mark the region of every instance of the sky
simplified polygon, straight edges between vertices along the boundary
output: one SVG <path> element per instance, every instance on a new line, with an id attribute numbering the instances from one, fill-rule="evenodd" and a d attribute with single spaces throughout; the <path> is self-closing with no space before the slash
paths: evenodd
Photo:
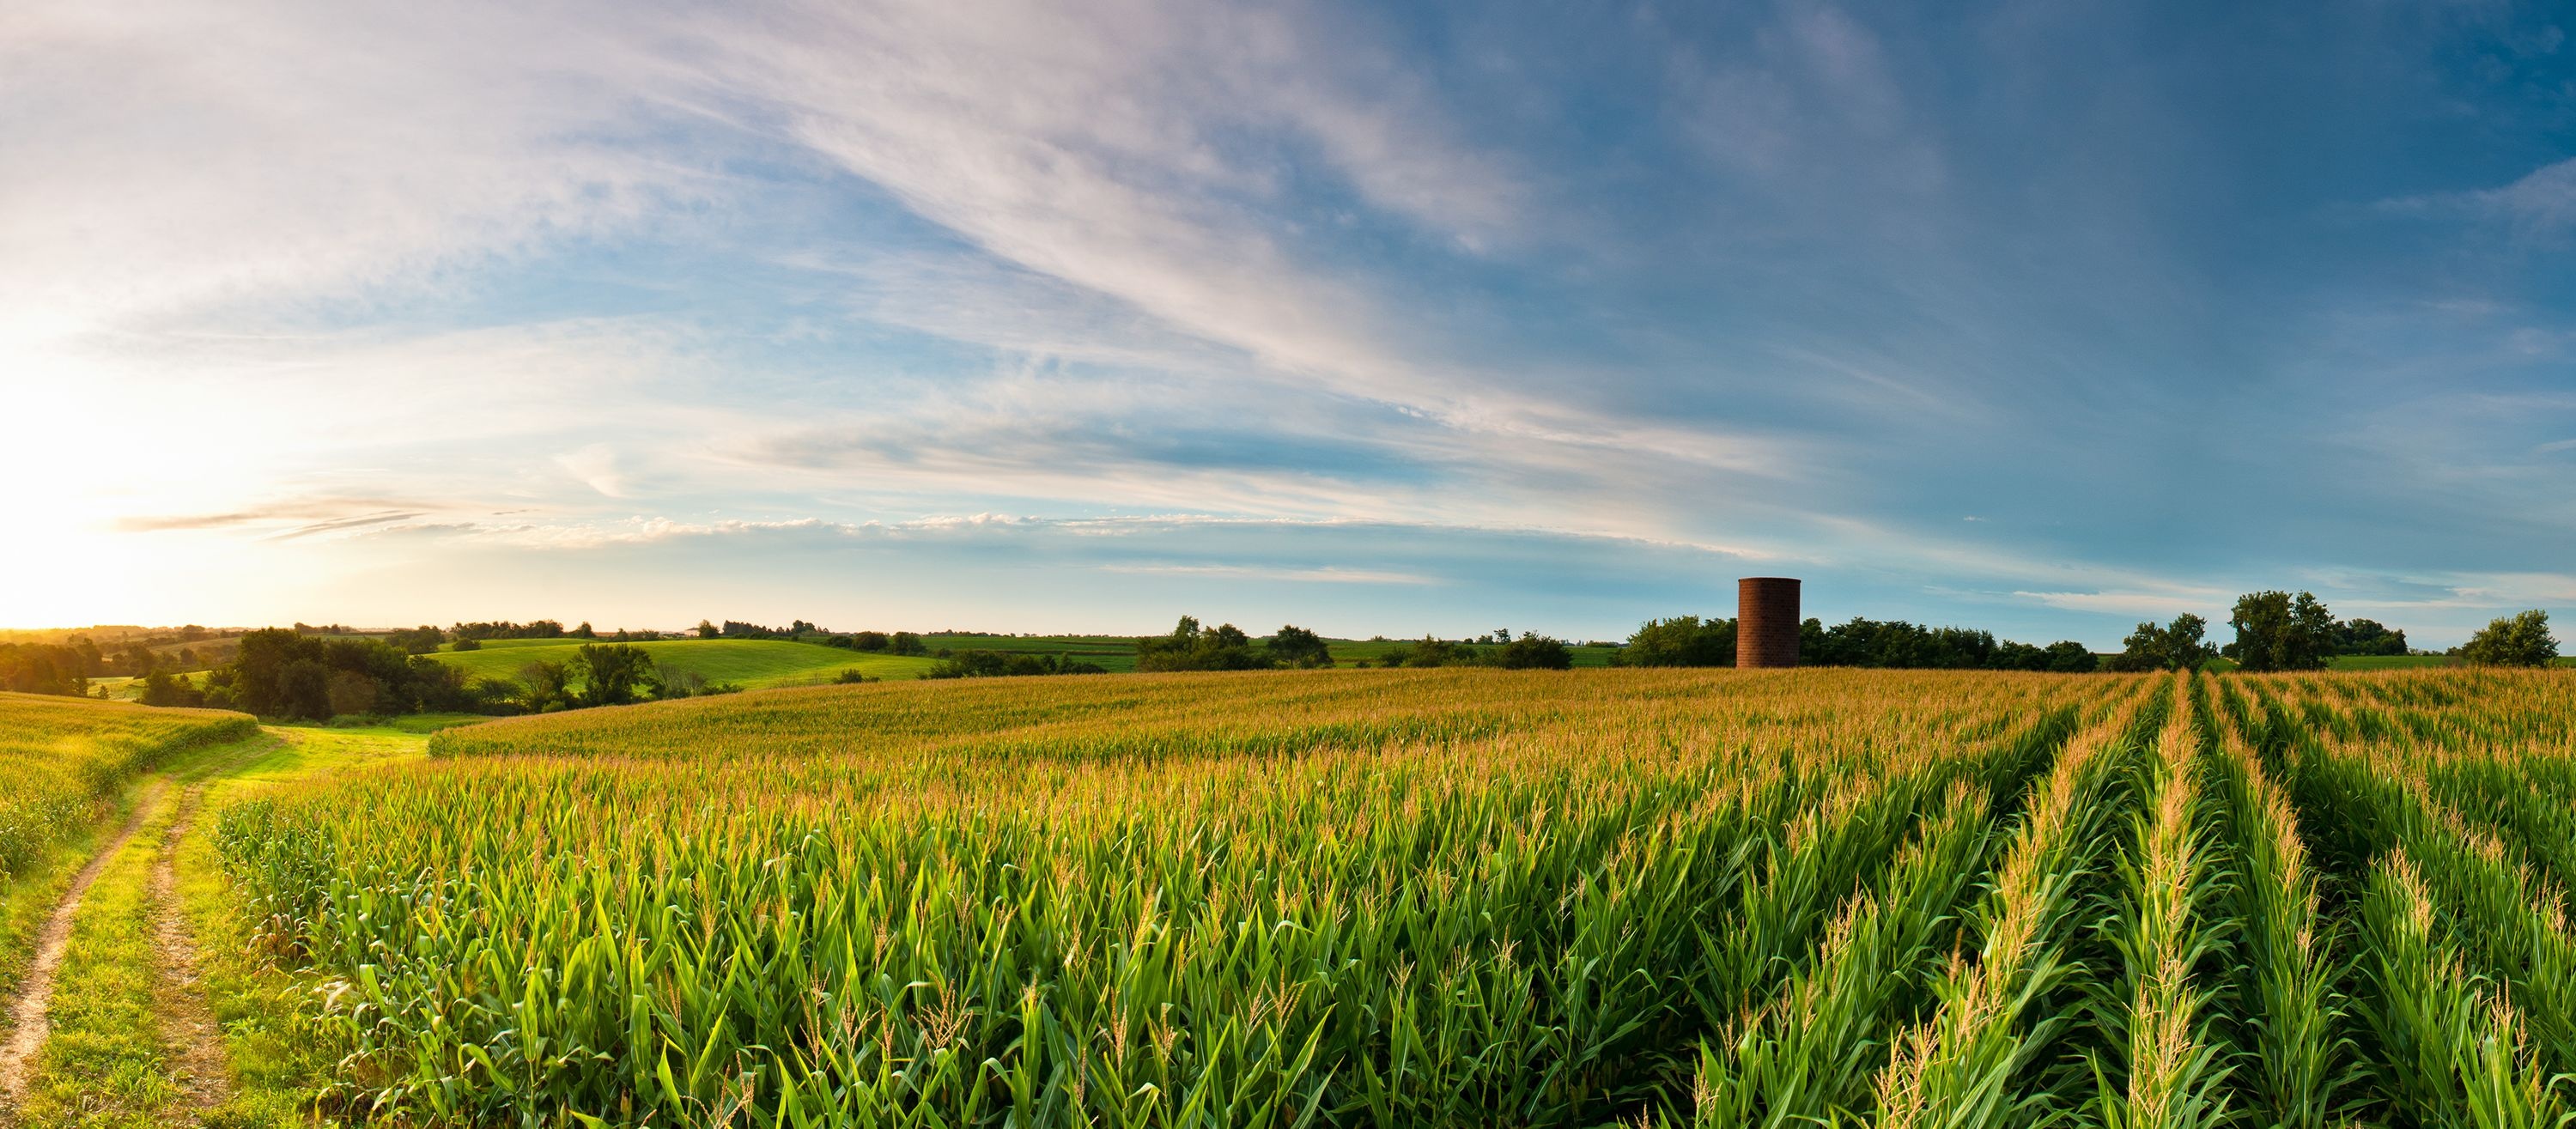
<path id="1" fill-rule="evenodd" d="M 410 623 L 508 618 L 674 628 L 708 617 L 860 628 L 1145 633 L 1182 616 L 1364 637 L 1518 630 L 1617 639 L 1651 616 L 1732 613 L 1738 576 L 1801 576 L 1808 615 L 1910 619 L 2111 648 L 2136 621 L 2193 611 L 2222 624 L 2238 592 L 2301 588 L 2437 648 L 2524 606 L 2576 615 L 2576 11 L 2504 0 L 2260 4 L 2027 0 L 2006 3 L 1224 4 L 1201 1 L 432 4 L 31 0 L 0 10 L 0 625 Z"/>

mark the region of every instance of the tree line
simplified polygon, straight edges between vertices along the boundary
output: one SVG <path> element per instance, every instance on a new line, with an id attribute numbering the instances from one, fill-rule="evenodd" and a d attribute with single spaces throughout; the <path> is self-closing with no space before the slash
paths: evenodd
<path id="1" fill-rule="evenodd" d="M 423 713 L 520 714 L 732 692 L 740 687 L 708 683 L 702 676 L 659 665 L 647 650 L 631 643 L 587 642 L 564 662 L 534 661 L 521 667 L 515 678 L 469 677 L 463 669 L 406 651 L 383 639 L 323 637 L 282 629 L 266 629 L 245 634 L 233 659 L 209 672 L 202 687 L 158 669 L 144 678 L 144 704 L 232 709 L 272 718 L 310 721 Z"/>
<path id="2" fill-rule="evenodd" d="M 2104 665 L 2113 670 L 2198 669 L 2216 658 L 2227 658 L 2242 670 L 2260 672 L 2326 669 L 2333 658 L 2418 654 L 2408 647 L 2404 632 L 2363 617 L 2340 621 L 2314 593 L 2268 590 L 2241 595 L 2230 613 L 2235 639 L 2220 647 L 2206 642 L 2207 620 L 2186 612 L 2165 625 L 2142 621 L 2123 641 L 2123 650 Z M 2471 665 L 2538 667 L 2554 663 L 2559 651 L 2544 610 L 2532 609 L 2492 620 L 2466 643 L 2443 653 Z"/>
<path id="3" fill-rule="evenodd" d="M 2042 646 L 2001 639 L 1984 630 L 1955 627 L 1929 627 L 1905 621 L 1879 621 L 1858 617 L 1830 626 L 1813 617 L 1800 624 L 1800 665 L 1812 666 L 1977 670 L 2015 670 L 2081 673 L 2095 670 L 2100 659 L 2081 643 L 2065 639 Z M 1735 619 L 1687 615 L 1646 621 L 1611 658 L 1611 665 L 1637 667 L 1733 667 L 1739 626 Z"/>

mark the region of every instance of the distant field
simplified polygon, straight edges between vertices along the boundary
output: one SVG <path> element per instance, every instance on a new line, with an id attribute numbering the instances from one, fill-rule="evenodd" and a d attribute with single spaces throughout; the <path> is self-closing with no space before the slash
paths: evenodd
<path id="1" fill-rule="evenodd" d="M 1097 664 L 1113 672 L 1132 672 L 1135 668 L 1136 638 L 1124 636 L 1052 636 L 926 635 L 923 641 L 935 651 L 942 648 L 958 651 L 977 649 L 1017 653 L 1064 654 Z M 1377 663 L 1388 651 L 1413 644 L 1419 640 L 1326 640 L 1337 666 L 1349 667 L 1363 660 Z M 1617 647 L 1570 645 L 1576 667 L 1605 667 Z"/>
<path id="2" fill-rule="evenodd" d="M 693 673 L 713 683 L 730 683 L 750 689 L 830 682 L 841 670 L 856 669 L 869 676 L 889 680 L 915 679 L 935 665 L 933 659 L 868 654 L 785 640 L 690 640 L 653 641 L 636 644 L 650 653 L 656 662 L 682 673 Z M 487 640 L 481 650 L 462 652 L 444 650 L 431 657 L 458 667 L 475 677 L 512 678 L 521 667 L 533 662 L 569 662 L 587 639 Z"/>

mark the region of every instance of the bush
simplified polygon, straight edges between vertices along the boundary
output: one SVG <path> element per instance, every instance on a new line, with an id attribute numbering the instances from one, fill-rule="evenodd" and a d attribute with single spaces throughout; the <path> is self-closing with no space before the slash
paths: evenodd
<path id="1" fill-rule="evenodd" d="M 1106 673 L 1106 669 L 1093 663 L 1074 661 L 1063 655 L 1016 653 L 976 649 L 970 649 L 954 653 L 921 677 L 928 679 L 945 679 Z"/>
<path id="2" fill-rule="evenodd" d="M 1204 629 L 1194 617 L 1182 616 L 1170 635 L 1140 638 L 1137 644 L 1137 671 L 1144 672 L 1205 671 L 1262 669 L 1276 664 L 1267 654 L 1255 650 L 1249 636 L 1231 623 Z"/>
<path id="3" fill-rule="evenodd" d="M 1303 668 L 1320 668 L 1333 666 L 1333 660 L 1327 644 L 1316 632 L 1287 624 L 1264 647 L 1271 661 L 1279 665 Z"/>
<path id="4" fill-rule="evenodd" d="M 2468 663 L 2480 665 L 2535 667 L 2550 665 L 2558 656 L 2558 643 L 2549 629 L 2547 612 L 2533 608 L 2509 617 L 2499 617 L 2475 634 L 2460 650 L 2460 657 Z"/>
<path id="5" fill-rule="evenodd" d="M 1550 637 L 1531 634 L 1525 634 L 1501 646 L 1495 657 L 1495 665 L 1508 669 L 1534 669 L 1567 670 L 1572 668 L 1572 653 L 1564 642 Z"/>
<path id="6" fill-rule="evenodd" d="M 1706 620 L 1692 615 L 1646 621 L 1611 658 L 1612 665 L 1640 667 L 1714 667 L 1735 665 L 1737 621 L 1712 617 Z"/>

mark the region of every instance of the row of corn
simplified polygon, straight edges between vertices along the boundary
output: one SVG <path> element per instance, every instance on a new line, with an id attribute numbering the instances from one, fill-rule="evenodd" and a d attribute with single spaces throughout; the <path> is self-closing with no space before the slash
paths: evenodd
<path id="1" fill-rule="evenodd" d="M 1883 672 L 1612 672 L 1567 678 L 1444 670 L 1367 680 L 1329 672 L 968 688 L 859 687 L 620 711 L 594 732 L 573 716 L 452 735 L 434 768 L 317 784 L 226 811 L 218 828 L 228 865 L 275 950 L 329 981 L 330 1019 L 350 1051 L 331 1104 L 346 1112 L 446 1123 L 977 1126 L 1492 1125 L 2108 1125 L 2556 1124 L 2576 1057 L 2576 957 L 2556 898 L 2576 851 L 2569 697 L 2546 675 L 2064 677 Z"/>

